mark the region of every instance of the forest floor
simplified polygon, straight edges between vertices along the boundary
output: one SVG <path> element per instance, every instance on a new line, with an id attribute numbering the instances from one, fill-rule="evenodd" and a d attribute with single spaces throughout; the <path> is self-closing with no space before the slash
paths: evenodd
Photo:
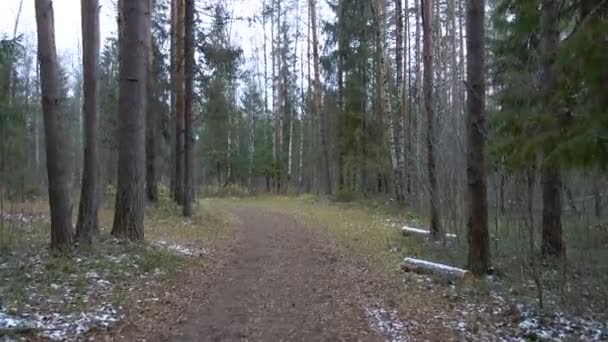
<path id="1" fill-rule="evenodd" d="M 552 308 L 546 311 L 536 310 L 531 302 L 503 289 L 508 285 L 497 278 L 481 280 L 474 284 L 459 284 L 426 276 L 404 273 L 397 266 L 404 255 L 437 257 L 441 251 L 452 247 L 430 245 L 422 239 L 404 238 L 396 227 L 414 218 L 395 215 L 384 206 L 375 207 L 337 204 L 312 197 L 265 197 L 245 199 L 215 199 L 210 202 L 231 214 L 236 224 L 230 238 L 224 241 L 207 269 L 192 269 L 178 277 L 184 294 L 176 295 L 189 300 L 179 302 L 169 311 L 165 305 L 158 306 L 153 317 L 162 312 L 163 319 L 141 327 L 134 321 L 114 330 L 111 335 L 115 340 L 180 341 L 406 341 L 457 341 L 569 340 L 602 341 L 608 339 L 605 319 L 581 315 L 570 316 Z"/>
<path id="2" fill-rule="evenodd" d="M 412 216 L 395 214 L 383 206 L 342 205 L 309 196 L 297 197 L 265 197 L 246 199 L 215 199 L 200 201 L 196 217 L 190 220 L 179 219 L 177 208 L 167 204 L 149 210 L 146 230 L 148 244 L 143 249 L 118 247 L 112 240 L 105 240 L 99 252 L 110 256 L 93 255 L 79 258 L 80 262 L 62 261 L 60 269 L 66 268 L 84 283 L 76 293 L 100 292 L 99 284 L 110 284 L 111 295 L 104 296 L 102 301 L 88 299 L 87 306 L 111 305 L 110 322 L 98 322 L 78 333 L 78 324 L 61 337 L 75 340 L 124 341 L 403 341 L 453 341 L 472 340 L 493 341 L 538 340 L 542 339 L 599 341 L 608 340 L 606 316 L 567 315 L 554 308 L 546 311 L 536 310 L 530 301 L 503 289 L 512 285 L 496 277 L 470 284 L 460 284 L 425 276 L 401 272 L 398 266 L 404 256 L 430 257 L 436 261 L 448 262 L 451 257 L 439 256 L 441 251 L 451 247 L 433 245 L 421 239 L 402 237 L 398 228 L 415 220 Z M 6 338 L 55 338 L 50 334 L 32 330 L 23 335 L 4 334 Z M 0 278 L 12 278 L 19 268 L 0 261 Z M 55 290 L 74 285 L 57 275 Z M 111 212 L 102 212 L 102 226 L 109 226 Z M 121 255 L 134 256 L 134 262 L 123 265 Z M 13 293 L 0 285 L 1 298 Z M 39 277 L 50 267 L 45 264 L 33 278 Z M 99 263 L 90 261 L 100 259 L 113 261 Z M 0 309 L 0 329 L 4 312 Z"/>

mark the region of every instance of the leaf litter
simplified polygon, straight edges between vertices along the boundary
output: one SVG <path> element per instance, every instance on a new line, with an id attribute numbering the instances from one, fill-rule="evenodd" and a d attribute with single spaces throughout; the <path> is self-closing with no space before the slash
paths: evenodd
<path id="1" fill-rule="evenodd" d="M 0 326 L 0 340 L 10 340 L 11 336 L 31 335 L 56 341 L 80 341 L 82 336 L 94 330 L 106 331 L 124 318 L 123 309 L 117 296 L 134 278 L 146 279 L 162 277 L 167 273 L 162 270 L 176 258 L 161 255 L 157 248 L 135 246 L 110 239 L 101 243 L 99 252 L 70 258 L 53 256 L 46 249 L 33 253 L 0 256 Z"/>

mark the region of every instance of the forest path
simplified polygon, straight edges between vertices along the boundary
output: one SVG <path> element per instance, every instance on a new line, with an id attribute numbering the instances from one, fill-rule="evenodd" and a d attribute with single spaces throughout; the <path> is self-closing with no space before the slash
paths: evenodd
<path id="1" fill-rule="evenodd" d="M 374 291 L 366 288 L 366 268 L 345 255 L 340 247 L 333 240 L 321 232 L 304 226 L 288 215 L 251 207 L 230 207 L 230 211 L 236 215 L 241 223 L 237 230 L 237 235 L 226 252 L 226 259 L 213 278 L 200 303 L 192 303 L 186 310 L 186 319 L 172 329 L 171 333 L 155 339 L 161 341 L 373 341 L 396 340 L 390 333 L 383 337 L 370 327 L 369 308 Z"/>

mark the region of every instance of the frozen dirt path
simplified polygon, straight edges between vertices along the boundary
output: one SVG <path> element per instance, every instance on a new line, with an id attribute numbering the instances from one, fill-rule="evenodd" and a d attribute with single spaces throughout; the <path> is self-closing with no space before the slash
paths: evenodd
<path id="1" fill-rule="evenodd" d="M 369 292 L 365 288 L 366 270 L 343 255 L 336 243 L 317 230 L 308 229 L 288 215 L 270 212 L 259 208 L 236 207 L 230 209 L 239 219 L 238 236 L 229 248 L 227 260 L 211 282 L 201 303 L 186 309 L 186 319 L 172 329 L 171 333 L 155 339 L 169 341 L 386 341 L 391 336 L 382 336 L 370 327 L 370 319 L 367 310 Z"/>

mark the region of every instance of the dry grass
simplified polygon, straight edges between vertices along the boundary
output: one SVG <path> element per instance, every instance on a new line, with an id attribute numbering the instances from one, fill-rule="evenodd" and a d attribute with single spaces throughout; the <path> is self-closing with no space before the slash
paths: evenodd
<path id="1" fill-rule="evenodd" d="M 417 226 L 421 223 L 410 213 L 399 210 L 389 203 L 380 201 L 360 203 L 334 203 L 308 195 L 295 197 L 281 196 L 270 196 L 244 199 L 236 198 L 215 200 L 219 205 L 244 204 L 250 206 L 259 206 L 273 210 L 291 214 L 307 223 L 312 227 L 317 227 L 326 231 L 343 244 L 367 259 L 386 272 L 394 273 L 403 257 L 416 257 L 459 267 L 466 266 L 466 240 L 462 237 L 446 244 L 430 242 L 421 237 L 402 237 L 399 228 L 406 224 Z M 605 285 L 608 280 L 607 248 L 596 248 L 591 251 L 581 247 L 579 243 L 568 240 L 574 246 L 568 251 L 569 259 L 566 284 L 560 284 L 561 280 L 560 267 L 550 263 L 541 265 L 539 271 L 542 278 L 547 309 L 563 310 L 578 313 L 591 309 L 596 312 L 602 314 L 608 304 L 608 289 Z M 522 239 L 522 233 L 513 228 L 509 230 L 504 228 L 500 241 L 493 241 L 493 261 L 500 275 L 491 282 L 482 281 L 477 283 L 473 292 L 483 296 L 493 291 L 504 293 L 531 303 L 536 303 L 538 292 L 527 263 L 527 245 Z M 566 231 L 566 238 L 576 235 L 570 231 Z"/>
<path id="2" fill-rule="evenodd" d="M 230 236 L 233 218 L 214 203 L 207 201 L 198 201 L 194 217 L 186 219 L 181 216 L 181 210 L 165 196 L 160 203 L 147 207 L 145 227 L 146 244 L 139 244 L 113 239 L 110 234 L 113 217 L 112 200 L 105 200 L 99 211 L 101 236 L 91 248 L 84 250 L 77 249 L 68 255 L 56 255 L 47 249 L 50 233 L 48 205 L 44 200 L 10 206 L 11 211 L 4 214 L 0 234 L 0 311 L 16 316 L 55 313 L 69 317 L 73 313 L 84 312 L 96 305 L 110 303 L 115 307 L 132 304 L 133 286 L 145 286 L 156 283 L 161 287 L 171 282 L 190 267 L 199 267 L 210 259 L 196 257 L 214 249 L 215 244 Z M 0 337 L 7 332 L 0 329 Z"/>
<path id="3" fill-rule="evenodd" d="M 396 227 L 405 220 L 413 220 L 412 216 L 407 214 L 402 217 L 386 213 L 393 209 L 380 206 L 376 207 L 350 204 L 330 204 L 309 195 L 295 197 L 277 196 L 271 196 L 241 199 L 218 199 L 213 201 L 221 205 L 244 204 L 250 206 L 259 206 L 273 210 L 291 214 L 302 220 L 310 226 L 322 228 L 347 247 L 353 249 L 379 265 L 388 269 L 395 269 L 402 254 L 397 251 L 407 251 L 414 255 L 418 249 L 417 243 L 408 239 L 403 239 L 400 232 Z M 390 226 L 394 223 L 395 227 Z"/>

